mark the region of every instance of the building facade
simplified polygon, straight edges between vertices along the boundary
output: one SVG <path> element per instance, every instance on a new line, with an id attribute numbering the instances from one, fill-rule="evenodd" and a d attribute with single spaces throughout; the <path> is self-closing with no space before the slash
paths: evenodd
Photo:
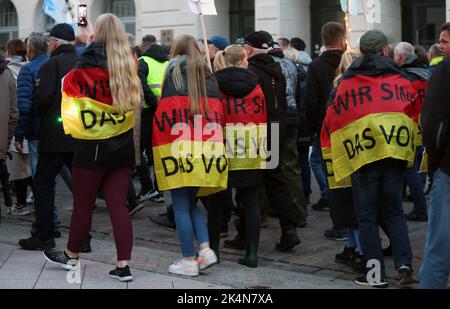
<path id="1" fill-rule="evenodd" d="M 215 0 L 219 16 L 206 16 L 207 35 L 221 34 L 234 40 L 254 30 L 266 30 L 272 33 L 274 37 L 300 37 L 304 39 L 313 55 L 321 45 L 320 29 L 324 23 L 331 20 L 344 22 L 344 14 L 340 9 L 339 0 Z M 441 24 L 450 20 L 450 0 L 367 0 L 370 12 L 374 12 L 373 18 L 369 18 L 369 24 L 362 13 L 364 8 L 359 4 L 359 15 L 350 17 L 350 42 L 355 47 L 362 33 L 368 29 L 379 29 L 384 31 L 392 42 L 403 40 L 428 46 L 437 41 Z M 73 9 L 72 14 L 75 18 L 77 5 L 81 2 L 88 5 L 88 15 L 90 20 L 95 20 L 97 16 L 105 12 L 112 12 L 121 18 L 128 32 L 134 33 L 138 39 L 147 34 L 153 34 L 163 42 L 170 42 L 175 37 L 181 34 L 191 34 L 197 37 L 202 36 L 198 17 L 189 12 L 188 0 L 67 0 Z M 42 0 L 0 0 L 0 48 L 10 39 L 18 37 L 24 38 L 33 31 L 48 31 L 54 24 L 53 20 L 42 13 Z"/>

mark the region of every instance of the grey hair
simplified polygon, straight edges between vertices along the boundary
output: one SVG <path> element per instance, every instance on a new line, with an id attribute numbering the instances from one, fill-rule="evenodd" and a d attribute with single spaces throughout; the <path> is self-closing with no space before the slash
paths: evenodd
<path id="1" fill-rule="evenodd" d="M 57 42 L 58 46 L 65 45 L 71 45 L 71 42 L 69 41 L 57 38 L 54 37 Z"/>
<path id="2" fill-rule="evenodd" d="M 135 48 L 136 46 L 136 38 L 133 34 L 129 33 L 127 33 L 127 37 L 129 44 L 131 48 Z"/>
<path id="3" fill-rule="evenodd" d="M 37 32 L 33 32 L 28 36 L 27 40 L 27 44 L 34 53 L 38 55 L 47 53 L 48 45 L 48 37 L 45 33 Z"/>
<path id="4" fill-rule="evenodd" d="M 394 54 L 401 54 L 407 57 L 414 55 L 414 48 L 410 43 L 406 42 L 401 42 L 397 44 L 394 50 Z"/>
<path id="5" fill-rule="evenodd" d="M 440 49 L 439 48 L 439 44 L 435 44 L 431 46 L 430 51 L 432 53 L 437 57 L 440 57 L 441 55 Z"/>

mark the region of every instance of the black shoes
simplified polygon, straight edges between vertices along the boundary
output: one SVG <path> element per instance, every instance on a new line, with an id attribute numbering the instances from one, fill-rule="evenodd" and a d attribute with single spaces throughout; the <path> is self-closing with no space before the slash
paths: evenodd
<path id="1" fill-rule="evenodd" d="M 242 265 L 244 265 L 250 268 L 257 268 L 257 246 L 256 244 L 252 244 L 246 248 L 246 255 L 238 260 L 238 263 Z"/>
<path id="2" fill-rule="evenodd" d="M 367 277 L 366 275 L 362 275 L 355 280 L 355 283 L 362 286 L 368 286 L 376 288 L 388 288 L 389 285 L 385 278 L 379 281 L 381 282 L 368 282 Z"/>
<path id="3" fill-rule="evenodd" d="M 225 240 L 224 243 L 224 247 L 226 248 L 238 250 L 245 250 L 246 248 L 246 241 L 238 235 L 236 235 L 236 237 L 232 240 Z"/>
<path id="4" fill-rule="evenodd" d="M 144 204 L 140 203 L 134 203 L 132 204 L 128 204 L 127 206 L 130 217 L 132 217 L 138 212 L 144 209 Z"/>
<path id="5" fill-rule="evenodd" d="M 335 255 L 335 262 L 338 263 L 344 264 L 348 266 L 351 266 L 351 264 L 354 260 L 356 252 L 355 253 L 356 248 L 349 248 L 345 246 L 343 251 L 342 252 Z"/>
<path id="6" fill-rule="evenodd" d="M 405 215 L 405 217 L 407 221 L 418 222 L 427 222 L 428 220 L 428 216 L 426 215 L 420 216 L 413 212 L 410 213 Z"/>
<path id="7" fill-rule="evenodd" d="M 328 205 L 328 201 L 321 198 L 317 203 L 312 205 L 312 209 L 318 211 L 323 211 L 327 210 L 329 206 Z"/>
<path id="8" fill-rule="evenodd" d="M 133 276 L 131 274 L 129 266 L 128 265 L 123 268 L 116 267 L 116 268 L 109 273 L 109 277 L 115 279 L 116 279 L 122 282 L 129 282 L 134 280 Z"/>
<path id="9" fill-rule="evenodd" d="M 417 280 L 413 278 L 411 268 L 408 266 L 404 265 L 399 268 L 399 277 L 400 285 L 404 286 L 418 283 L 418 281 Z"/>
<path id="10" fill-rule="evenodd" d="M 152 214 L 148 215 L 149 220 L 158 225 L 164 228 L 169 231 L 173 232 L 176 231 L 176 225 L 174 221 L 169 220 L 167 213 L 162 213 L 160 214 Z"/>
<path id="11" fill-rule="evenodd" d="M 71 258 L 67 255 L 65 251 L 45 250 L 43 253 L 47 261 L 51 263 L 56 264 L 67 270 L 75 270 L 78 265 L 79 261 L 79 258 Z"/>
<path id="12" fill-rule="evenodd" d="M 275 249 L 278 251 L 283 252 L 288 251 L 292 249 L 296 246 L 300 244 L 301 242 L 295 229 L 291 229 L 293 230 L 288 230 L 282 233 L 280 240 L 280 242 L 276 244 Z"/>
<path id="13" fill-rule="evenodd" d="M 29 250 L 45 250 L 55 248 L 55 242 L 53 238 L 50 239 L 45 241 L 41 240 L 36 236 L 33 236 L 27 239 L 20 239 L 19 244 L 22 249 Z"/>

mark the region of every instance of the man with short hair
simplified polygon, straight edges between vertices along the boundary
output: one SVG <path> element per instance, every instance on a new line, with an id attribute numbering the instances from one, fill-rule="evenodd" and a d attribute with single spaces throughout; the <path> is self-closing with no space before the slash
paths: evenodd
<path id="1" fill-rule="evenodd" d="M 310 56 L 306 51 L 306 45 L 304 41 L 302 39 L 298 38 L 292 38 L 290 42 L 290 46 L 297 50 L 299 55 L 299 61 L 303 68 L 306 72 L 308 71 L 308 67 L 312 60 Z"/>
<path id="2" fill-rule="evenodd" d="M 439 41 L 439 47 L 441 54 L 444 58 L 450 56 L 450 22 L 447 23 L 446 23 L 441 27 L 441 31 Z"/>
<path id="3" fill-rule="evenodd" d="M 343 77 L 329 107 L 324 123 L 324 131 L 328 132 L 333 150 L 331 157 L 336 182 L 340 182 L 351 176 L 352 191 L 358 224 L 366 274 L 354 280 L 357 284 L 381 288 L 388 287 L 379 231 L 378 222 L 381 216 L 387 228 L 392 246 L 394 264 L 399 273 L 400 285 L 416 283 L 412 276 L 412 255 L 407 226 L 402 205 L 402 192 L 406 163 L 413 164 L 416 145 L 415 140 L 419 134 L 418 121 L 422 101 L 418 98 L 417 92 L 410 80 L 388 56 L 388 41 L 384 33 L 378 30 L 372 30 L 365 33 L 360 40 L 360 49 L 363 56 L 352 64 Z M 381 267 L 370 269 L 375 261 Z M 370 275 L 379 270 L 375 279 Z M 401 95 L 395 94 L 395 89 L 400 89 Z"/>
<path id="4" fill-rule="evenodd" d="M 429 220 L 423 263 L 420 272 L 420 287 L 430 289 L 447 289 L 450 271 L 450 234 L 449 230 L 450 222 L 450 131 L 449 127 L 450 111 L 450 98 L 447 93 L 450 86 L 450 58 L 447 53 L 446 59 L 436 68 L 430 81 L 429 88 L 421 116 L 421 122 L 423 129 L 424 142 L 429 158 L 429 166 L 434 175 L 433 187 L 430 194 Z"/>
<path id="5" fill-rule="evenodd" d="M 330 93 L 333 87 L 333 82 L 335 78 L 337 69 L 340 63 L 343 53 L 347 48 L 345 27 L 340 23 L 334 22 L 329 22 L 322 27 L 322 39 L 326 49 L 324 53 L 310 64 L 307 77 L 304 106 L 311 133 L 315 136 L 313 142 L 312 150 L 310 158 L 310 164 L 319 185 L 321 192 L 321 197 L 319 201 L 311 207 L 315 210 L 324 210 L 330 206 L 330 216 L 333 224 L 332 228 L 325 231 L 325 237 L 338 241 L 345 241 L 347 237 L 346 230 L 335 227 L 334 212 L 334 208 L 328 197 L 328 191 L 325 167 L 322 155 L 319 136 L 325 116 Z"/>
<path id="6" fill-rule="evenodd" d="M 38 149 L 39 157 L 34 178 L 36 218 L 35 231 L 31 238 L 19 240 L 19 245 L 25 250 L 39 250 L 55 248 L 55 244 L 53 231 L 54 227 L 53 213 L 55 206 L 55 179 L 64 164 L 70 171 L 75 144 L 74 140 L 69 136 L 65 135 L 61 119 L 61 80 L 69 71 L 73 69 L 78 59 L 75 49 L 71 42 L 75 41 L 75 34 L 73 28 L 67 24 L 58 24 L 52 28 L 48 42 L 48 49 L 50 53 L 50 59 L 41 66 L 36 79 L 37 88 L 36 97 L 37 111 L 41 118 L 40 127 L 39 145 Z"/>
<path id="7" fill-rule="evenodd" d="M 430 47 L 430 49 L 428 55 L 430 72 L 433 72 L 435 67 L 441 62 L 445 59 L 444 58 L 441 53 L 439 48 L 439 44 L 435 44 Z"/>

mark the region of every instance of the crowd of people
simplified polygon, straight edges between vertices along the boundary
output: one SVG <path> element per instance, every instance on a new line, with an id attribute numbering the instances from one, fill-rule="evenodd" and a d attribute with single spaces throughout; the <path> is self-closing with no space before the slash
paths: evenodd
<path id="1" fill-rule="evenodd" d="M 131 218 L 145 207 L 143 201 L 165 203 L 164 192 L 170 193 L 172 202 L 164 213 L 148 217 L 156 223 L 177 231 L 183 257 L 169 265 L 169 273 L 197 277 L 200 272 L 220 262 L 221 237 L 227 234 L 232 212 L 238 215 L 235 238 L 223 241 L 225 247 L 246 251 L 238 263 L 253 268 L 257 268 L 261 226 L 265 226 L 268 215 L 278 217 L 281 234 L 275 249 L 281 252 L 289 251 L 301 243 L 298 229 L 306 227 L 311 194 L 311 174 L 315 176 L 320 189 L 320 199 L 310 207 L 316 211 L 329 210 L 331 227 L 324 232 L 325 238 L 346 242 L 343 251 L 336 254 L 335 261 L 347 265 L 360 274 L 355 283 L 376 287 L 388 287 L 383 256 L 392 256 L 401 286 L 417 283 L 412 266 L 412 254 L 406 221 L 428 222 L 428 233 L 420 279 L 422 288 L 446 288 L 450 271 L 449 229 L 450 215 L 450 117 L 445 90 L 450 82 L 450 23 L 442 26 L 440 40 L 428 50 L 404 41 L 391 46 L 382 31 L 372 30 L 362 35 L 358 48 L 349 48 L 344 26 L 333 21 L 322 27 L 323 52 L 314 60 L 308 55 L 304 41 L 298 38 L 276 40 L 266 31 L 253 32 L 231 44 L 224 36 L 211 36 L 206 43 L 189 35 L 179 36 L 171 46 L 160 46 L 153 35 L 145 35 L 137 48 L 134 36 L 126 33 L 119 19 L 111 14 L 103 14 L 94 23 L 78 29 L 78 37 L 70 25 L 58 24 L 48 33 L 33 33 L 25 40 L 11 40 L 6 47 L 6 58 L 0 58 L 0 159 L 7 163 L 11 185 L 16 193 L 16 204 L 6 210 L 13 216 L 35 215 L 30 238 L 18 241 L 24 250 L 43 250 L 46 259 L 68 270 L 76 269 L 81 253 L 91 252 L 91 222 L 97 198 L 104 199 L 111 219 L 117 252 L 117 266 L 108 275 L 123 282 L 134 280 L 129 267 L 132 256 L 133 235 Z M 55 238 L 61 237 L 60 223 L 55 205 L 55 181 L 59 174 L 73 194 L 73 211 L 66 250 L 55 250 Z M 403 198 L 410 198 L 414 204 L 413 212 L 404 215 Z M 380 262 L 380 277 L 369 277 L 373 261 Z M 382 249 L 379 228 L 383 230 L 391 245 Z M 139 177 L 140 193 L 136 193 L 133 172 Z M 199 203 L 208 211 L 205 219 Z M 207 48 L 210 59 L 204 57 Z M 427 208 L 427 193 L 431 199 Z"/>

